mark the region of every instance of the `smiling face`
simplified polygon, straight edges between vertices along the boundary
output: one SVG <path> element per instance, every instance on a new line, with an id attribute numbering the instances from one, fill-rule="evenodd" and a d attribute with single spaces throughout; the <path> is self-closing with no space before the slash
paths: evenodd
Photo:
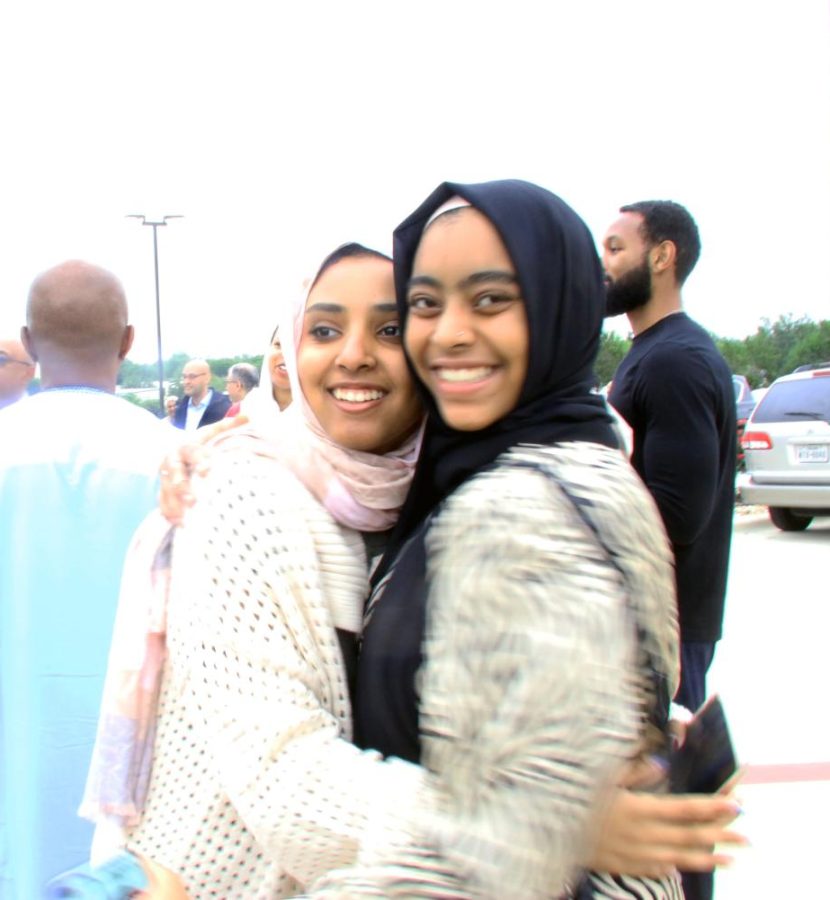
<path id="1" fill-rule="evenodd" d="M 331 439 L 345 448 L 381 454 L 398 448 L 417 427 L 423 414 L 402 350 L 399 321 L 394 299 L 393 271 L 391 262 L 371 255 L 343 259 L 324 271 L 318 278 L 307 299 L 297 360 L 300 383 L 306 401 L 322 427 Z"/>
<path id="2" fill-rule="evenodd" d="M 280 409 L 285 409 L 291 401 L 291 391 L 288 374 L 286 368 L 278 330 L 274 334 L 270 345 L 266 353 L 266 366 L 270 376 L 272 387 L 272 394 Z"/>
<path id="3" fill-rule="evenodd" d="M 192 403 L 200 403 L 210 386 L 211 373 L 207 364 L 200 360 L 192 360 L 185 364 L 182 373 L 182 385 L 183 393 L 189 397 Z"/>
<path id="4" fill-rule="evenodd" d="M 418 375 L 434 398 L 445 424 L 460 431 L 482 430 L 507 415 L 517 405 L 526 376 L 529 338 L 526 312 L 512 260 L 493 224 L 475 208 L 464 208 L 436 219 L 424 232 L 416 254 L 407 291 L 409 314 L 406 327 L 406 347 Z"/>

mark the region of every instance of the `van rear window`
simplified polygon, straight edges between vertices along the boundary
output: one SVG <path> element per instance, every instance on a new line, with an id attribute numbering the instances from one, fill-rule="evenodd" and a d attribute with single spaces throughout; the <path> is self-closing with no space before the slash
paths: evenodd
<path id="1" fill-rule="evenodd" d="M 759 403 L 753 414 L 753 423 L 822 420 L 830 422 L 830 378 L 825 377 L 805 378 L 807 379 L 778 383 L 773 385 Z"/>

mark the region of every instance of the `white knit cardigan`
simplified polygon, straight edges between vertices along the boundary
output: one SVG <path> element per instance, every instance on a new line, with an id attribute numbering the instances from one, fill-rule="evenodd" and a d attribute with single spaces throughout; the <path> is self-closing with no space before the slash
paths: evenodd
<path id="1" fill-rule="evenodd" d="M 354 862 L 358 849 L 384 838 L 386 811 L 411 797 L 422 778 L 421 769 L 400 762 L 383 763 L 376 754 L 361 753 L 351 743 L 351 719 L 347 683 L 335 626 L 359 632 L 367 586 L 367 566 L 361 535 L 338 525 L 292 474 L 270 459 L 242 453 L 216 454 L 195 506 L 175 540 L 167 628 L 168 658 L 165 667 L 150 787 L 142 821 L 128 833 L 128 846 L 181 874 L 191 897 L 264 898 L 293 896 L 325 871 Z"/>

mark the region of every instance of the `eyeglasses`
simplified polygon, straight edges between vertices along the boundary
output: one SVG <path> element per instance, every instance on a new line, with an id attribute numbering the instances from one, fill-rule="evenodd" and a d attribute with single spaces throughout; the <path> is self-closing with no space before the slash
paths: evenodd
<path id="1" fill-rule="evenodd" d="M 206 372 L 207 373 L 189 374 L 184 374 L 181 376 L 184 381 L 192 380 L 198 378 L 205 377 L 210 374 Z"/>
<path id="2" fill-rule="evenodd" d="M 20 364 L 26 366 L 31 366 L 34 364 L 27 360 L 21 360 L 6 356 L 0 356 L 0 368 L 12 363 Z"/>

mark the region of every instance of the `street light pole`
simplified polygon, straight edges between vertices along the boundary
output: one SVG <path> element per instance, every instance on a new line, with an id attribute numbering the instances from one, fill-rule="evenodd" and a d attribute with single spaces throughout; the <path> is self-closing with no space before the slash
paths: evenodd
<path id="1" fill-rule="evenodd" d="M 162 351 L 160 307 L 159 274 L 157 232 L 158 227 L 166 226 L 168 220 L 175 218 L 183 218 L 181 215 L 164 215 L 161 221 L 149 221 L 144 215 L 130 214 L 125 217 L 140 219 L 142 225 L 151 226 L 153 231 L 154 264 L 157 330 L 158 383 L 159 387 L 159 417 L 163 418 L 165 414 L 164 393 L 164 371 Z"/>

